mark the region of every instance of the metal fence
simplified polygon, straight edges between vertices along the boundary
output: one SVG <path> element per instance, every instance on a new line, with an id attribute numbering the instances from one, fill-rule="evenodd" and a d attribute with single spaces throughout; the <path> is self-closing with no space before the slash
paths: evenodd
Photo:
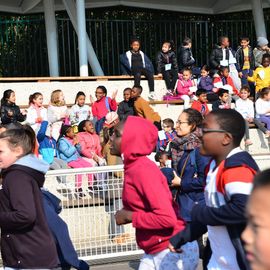
<path id="1" fill-rule="evenodd" d="M 134 235 L 134 228 L 130 225 L 120 226 L 116 225 L 114 217 L 115 212 L 123 207 L 121 198 L 123 181 L 123 166 L 107 166 L 87 169 L 71 169 L 65 170 L 49 171 L 46 176 L 45 187 L 51 192 L 61 199 L 63 209 L 60 215 L 68 225 L 71 238 L 80 257 L 92 261 L 106 258 L 140 254 L 143 252 L 137 247 Z M 77 181 L 79 176 L 82 176 L 82 190 L 78 190 Z M 93 184 L 88 182 L 92 177 L 94 181 Z"/>
<path id="2" fill-rule="evenodd" d="M 119 55 L 129 49 L 129 43 L 131 36 L 139 36 L 142 42 L 142 50 L 152 59 L 155 67 L 155 58 L 157 53 L 160 49 L 162 41 L 167 40 L 174 40 L 177 49 L 180 45 L 182 40 L 187 36 L 192 38 L 193 42 L 193 52 L 199 66 L 208 63 L 209 54 L 213 46 L 217 41 L 219 36 L 226 34 L 231 38 L 233 47 L 237 46 L 240 35 L 248 35 L 253 42 L 255 39 L 255 33 L 252 19 L 248 20 L 198 20 L 194 19 L 186 20 L 139 20 L 133 19 L 127 20 L 87 19 L 87 31 L 102 67 L 106 75 L 115 75 L 120 74 L 119 59 Z M 45 76 L 49 75 L 47 54 L 45 24 L 43 16 L 37 15 L 32 19 L 0 20 L 0 73 L 3 76 Z M 60 74 L 62 76 L 79 75 L 79 69 L 78 44 L 77 37 L 69 18 L 61 18 L 57 16 Z"/>

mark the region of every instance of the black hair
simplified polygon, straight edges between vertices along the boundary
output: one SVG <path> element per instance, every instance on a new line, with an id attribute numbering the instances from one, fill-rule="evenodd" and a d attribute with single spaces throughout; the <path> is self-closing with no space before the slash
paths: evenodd
<path id="1" fill-rule="evenodd" d="M 270 185 L 270 169 L 267 169 L 257 174 L 254 179 L 253 184 L 253 189 L 252 191 L 256 190 L 258 188 L 262 188 L 269 187 Z"/>
<path id="2" fill-rule="evenodd" d="M 38 98 L 38 97 L 43 95 L 41 94 L 43 93 L 37 92 L 34 93 L 29 96 L 29 105 L 33 104 L 34 100 Z"/>
<path id="3" fill-rule="evenodd" d="M 224 97 L 222 96 L 226 93 L 229 94 L 229 90 L 221 88 L 220 88 L 218 92 L 217 93 L 219 97 Z"/>
<path id="4" fill-rule="evenodd" d="M 89 122 L 93 124 L 92 121 L 88 120 L 84 120 L 80 122 L 78 126 L 78 132 L 84 132 L 85 130 L 84 129 L 87 122 Z M 94 128 L 94 125 L 93 126 Z"/>
<path id="5" fill-rule="evenodd" d="M 170 45 L 170 49 L 173 50 L 175 49 L 175 45 L 173 40 L 165 40 L 164 42 L 163 40 L 162 46 L 167 43 L 168 44 Z"/>
<path id="6" fill-rule="evenodd" d="M 174 126 L 174 121 L 172 119 L 168 118 L 167 118 L 163 120 L 162 119 L 162 123 L 167 125 L 171 127 L 173 130 Z"/>
<path id="7" fill-rule="evenodd" d="M 137 37 L 132 37 L 130 40 L 130 44 L 131 46 L 134 42 L 138 42 L 141 46 L 141 42 L 139 38 Z"/>
<path id="8" fill-rule="evenodd" d="M 198 97 L 203 94 L 206 94 L 207 92 L 207 90 L 203 89 L 198 89 L 195 94 L 197 97 Z"/>
<path id="9" fill-rule="evenodd" d="M 23 152 L 22 156 L 24 156 L 33 153 L 35 147 L 36 139 L 35 134 L 33 130 L 30 126 L 27 125 L 23 128 L 8 129 L 0 134 L 0 139 L 6 139 L 8 143 L 10 149 L 13 149 L 19 146 L 22 148 Z"/>
<path id="10" fill-rule="evenodd" d="M 266 58 L 270 58 L 270 54 L 268 53 L 264 53 L 266 54 L 263 54 L 262 59 L 262 63 Z"/>
<path id="11" fill-rule="evenodd" d="M 101 89 L 105 95 L 106 97 L 107 95 L 107 90 L 105 86 L 101 85 L 97 87 L 96 90 L 99 89 Z"/>
<path id="12" fill-rule="evenodd" d="M 182 74 L 184 71 L 188 71 L 192 76 L 192 72 L 191 68 L 186 68 L 188 67 L 182 69 Z"/>
<path id="13" fill-rule="evenodd" d="M 7 104 L 6 103 L 7 101 L 10 97 L 13 92 L 14 94 L 14 91 L 10 89 L 7 90 L 6 89 L 3 93 L 3 96 L 1 100 L 1 105 Z"/>
<path id="14" fill-rule="evenodd" d="M 138 89 L 140 94 L 142 93 L 143 89 L 141 85 L 134 85 L 133 88 L 137 88 Z"/>
<path id="15" fill-rule="evenodd" d="M 182 46 L 186 46 L 191 43 L 192 43 L 192 42 L 191 38 L 187 37 L 185 37 L 182 43 Z"/>
<path id="16" fill-rule="evenodd" d="M 245 132 L 245 121 L 241 114 L 235 110 L 231 109 L 218 109 L 220 110 L 215 110 L 210 112 L 209 114 L 213 115 L 215 117 L 216 121 L 221 129 L 224 130 L 232 135 L 233 139 L 233 143 L 236 148 L 240 145 L 241 141 L 244 136 Z"/>
<path id="17" fill-rule="evenodd" d="M 125 91 L 129 91 L 133 90 L 129 87 L 128 87 L 124 89 L 123 92 L 124 93 Z"/>
<path id="18" fill-rule="evenodd" d="M 168 158 L 170 156 L 168 152 L 164 151 L 159 151 L 155 154 L 155 158 L 154 156 L 156 162 L 159 162 L 160 158 L 164 155 L 166 155 Z"/>
<path id="19" fill-rule="evenodd" d="M 227 66 L 221 66 L 218 71 L 218 73 L 220 76 L 222 72 L 223 74 L 226 69 L 228 69 L 229 71 L 229 67 Z"/>
<path id="20" fill-rule="evenodd" d="M 220 36 L 218 40 L 219 44 L 220 45 L 221 45 L 224 39 L 229 39 L 228 36 Z"/>
<path id="21" fill-rule="evenodd" d="M 190 108 L 187 109 L 183 110 L 182 114 L 183 113 L 184 113 L 188 115 L 187 120 L 189 125 L 194 125 L 194 129 L 193 130 L 197 129 L 195 128 L 201 126 L 202 124 L 203 119 L 202 114 L 198 111 L 194 109 Z"/>
<path id="22" fill-rule="evenodd" d="M 81 91 L 79 91 L 76 95 L 75 99 L 75 103 L 74 104 L 78 103 L 77 102 L 77 99 L 81 96 L 82 96 L 86 97 L 85 93 Z"/>
<path id="23" fill-rule="evenodd" d="M 58 138 L 65 136 L 67 134 L 68 130 L 71 130 L 69 129 L 73 127 L 70 125 L 62 125 L 60 132 L 60 137 Z"/>
<path id="24" fill-rule="evenodd" d="M 269 94 L 270 90 L 270 87 L 263 87 L 265 88 L 261 89 L 262 90 L 258 92 L 260 97 L 260 98 L 264 98 L 265 96 Z"/>
<path id="25" fill-rule="evenodd" d="M 210 72 L 210 67 L 207 65 L 203 65 L 201 68 L 201 70 L 206 70 L 204 71 Z"/>
<path id="26" fill-rule="evenodd" d="M 250 41 L 249 37 L 245 36 L 241 36 L 243 37 L 240 37 L 240 42 L 244 40 L 248 42 L 250 42 Z"/>

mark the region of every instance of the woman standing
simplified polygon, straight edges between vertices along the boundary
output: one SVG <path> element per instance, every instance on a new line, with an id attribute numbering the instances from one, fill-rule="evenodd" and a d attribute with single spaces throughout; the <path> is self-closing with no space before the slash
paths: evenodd
<path id="1" fill-rule="evenodd" d="M 149 121 L 139 117 L 129 116 L 124 125 L 122 122 L 115 127 L 114 133 L 111 138 L 111 154 L 122 156 L 124 160 L 124 183 L 122 197 L 124 208 L 116 212 L 115 216 L 117 225 L 121 225 L 131 223 L 136 230 L 136 240 L 139 247 L 144 250 L 145 254 L 141 260 L 139 270 L 144 270 L 148 269 L 159 270 L 196 269 L 198 261 L 198 248 L 196 243 L 191 243 L 187 246 L 183 246 L 183 253 L 179 254 L 171 253 L 168 248 L 169 238 L 177 232 L 183 230 L 185 226 L 184 221 L 176 216 L 176 212 L 173 207 L 173 200 L 165 178 L 154 162 L 150 161 L 147 157 L 153 150 L 157 142 L 158 134 L 156 127 Z"/>

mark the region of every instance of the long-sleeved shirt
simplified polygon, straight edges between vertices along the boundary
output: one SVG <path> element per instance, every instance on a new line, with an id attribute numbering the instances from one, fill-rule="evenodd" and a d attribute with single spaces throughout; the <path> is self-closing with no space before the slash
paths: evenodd
<path id="1" fill-rule="evenodd" d="M 270 101 L 267 101 L 260 98 L 259 97 L 255 103 L 256 115 L 257 119 L 258 118 L 261 116 L 268 114 L 266 113 L 270 114 Z"/>
<path id="2" fill-rule="evenodd" d="M 265 87 L 269 87 L 270 83 L 270 67 L 259 67 L 253 72 L 253 76 L 249 77 L 251 76 L 248 77 L 248 81 L 253 82 L 255 82 L 256 88 L 255 86 L 256 93 Z"/>
<path id="3" fill-rule="evenodd" d="M 236 107 L 235 109 L 242 115 L 244 119 L 249 118 L 254 118 L 254 103 L 250 100 L 248 99 L 244 100 L 240 98 L 235 102 Z"/>
<path id="4" fill-rule="evenodd" d="M 104 117 L 105 117 L 108 112 L 112 111 L 116 111 L 117 109 L 117 104 L 115 100 L 108 97 L 102 97 L 101 99 L 94 102 L 92 106 L 92 112 L 93 116 L 97 118 L 99 120 Z M 107 99 L 107 103 L 106 101 Z"/>

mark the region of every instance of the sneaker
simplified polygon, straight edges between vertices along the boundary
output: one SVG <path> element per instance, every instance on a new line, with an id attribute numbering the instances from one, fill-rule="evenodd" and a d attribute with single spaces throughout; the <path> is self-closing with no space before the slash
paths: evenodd
<path id="1" fill-rule="evenodd" d="M 148 96 L 149 99 L 153 100 L 157 100 L 156 94 L 154 92 L 150 92 L 150 94 Z"/>
<path id="2" fill-rule="evenodd" d="M 76 194 L 75 192 L 76 197 L 80 199 L 81 198 L 85 197 L 86 196 L 83 192 L 82 188 L 78 188 L 75 190 Z"/>

